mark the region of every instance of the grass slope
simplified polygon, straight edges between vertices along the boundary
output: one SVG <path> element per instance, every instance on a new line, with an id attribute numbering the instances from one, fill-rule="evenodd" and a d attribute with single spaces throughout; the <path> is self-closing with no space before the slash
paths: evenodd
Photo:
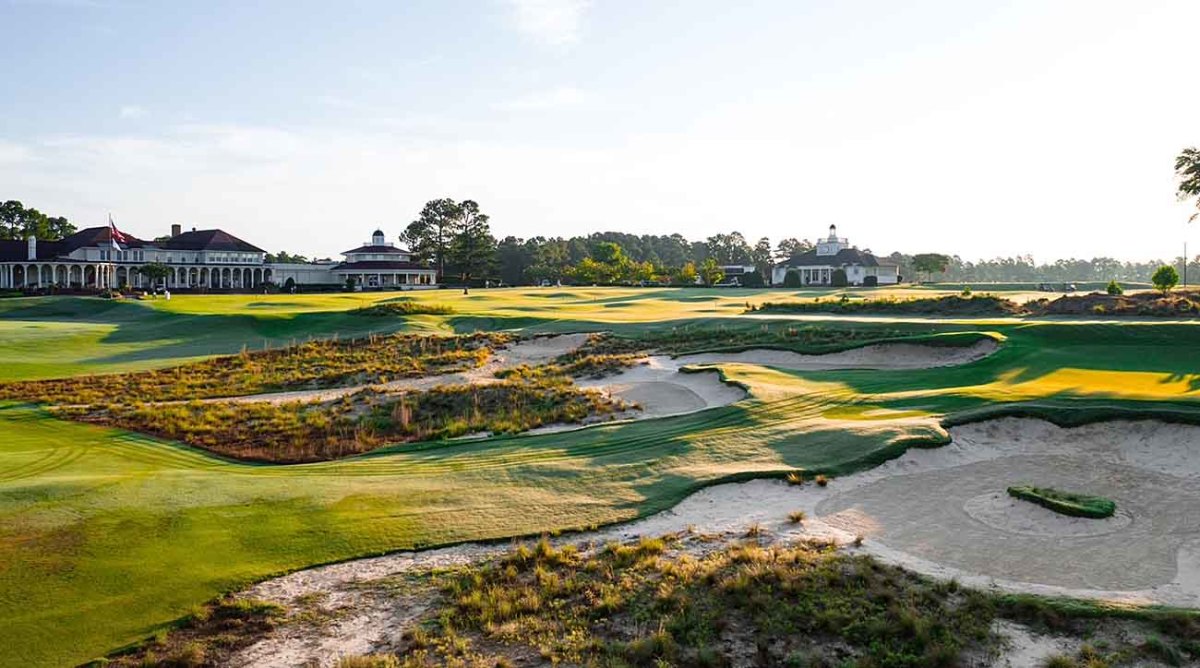
<path id="1" fill-rule="evenodd" d="M 987 326 L 1006 338 L 1003 350 L 969 366 L 921 371 L 786 372 L 752 365 L 724 365 L 723 375 L 750 388 L 752 398 L 731 406 L 667 419 L 596 427 L 569 433 L 402 445 L 343 461 L 289 466 L 264 466 L 222 461 L 181 446 L 116 430 L 56 420 L 41 409 L 14 404 L 0 410 L 0 626 L 6 630 L 5 664 L 49 667 L 82 661 L 146 636 L 198 603 L 252 581 L 305 566 L 399 549 L 508 537 L 627 520 L 669 507 L 705 484 L 805 469 L 810 474 L 840 474 L 876 465 L 912 445 L 944 442 L 943 417 L 1005 404 L 1036 404 L 1059 416 L 1096 406 L 1136 413 L 1169 404 L 1180 415 L 1198 415 L 1200 392 L 1200 328 L 1173 324 L 1088 325 L 1036 323 Z M 305 326 L 328 332 L 364 318 L 316 308 L 358 308 L 371 297 L 341 294 L 303 302 L 304 306 L 260 306 L 267 316 L 246 316 L 259 297 L 209 297 L 111 306 L 92 300 L 14 300 L 1 306 L 0 331 L 43 323 L 80 337 L 102 322 L 136 341 L 140 361 L 158 366 L 218 344 L 240 348 L 239 335 L 304 336 Z M 429 330 L 461 329 L 493 323 L 557 330 L 606 328 L 634 332 L 687 322 L 717 327 L 761 327 L 761 323 L 735 316 L 744 305 L 707 291 L 647 291 L 592 289 L 554 298 L 549 291 L 491 291 L 483 300 L 497 309 L 425 322 Z M 112 340 L 63 353 L 63 360 L 37 360 L 15 372 L 7 364 L 27 358 L 25 350 L 0 336 L 0 367 L 11 375 L 47 376 L 67 368 L 112 369 Z M 916 335 L 968 331 L 979 326 L 927 323 L 900 326 Z M 632 303 L 619 323 L 590 320 L 612 303 Z M 694 308 L 715 303 L 730 317 L 713 318 Z M 228 328 L 218 332 L 197 328 L 199 321 Z M 467 297 L 452 295 L 460 315 Z M 197 313 L 229 306 L 233 314 Z M 21 345 L 41 351 L 32 338 Z M 537 315 L 514 316 L 519 307 Z"/>

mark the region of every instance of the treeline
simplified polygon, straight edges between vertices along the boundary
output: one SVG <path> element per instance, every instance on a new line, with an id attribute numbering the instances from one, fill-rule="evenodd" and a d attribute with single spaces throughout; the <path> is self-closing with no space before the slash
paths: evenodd
<path id="1" fill-rule="evenodd" d="M 1008 282 L 1105 282 L 1112 280 L 1135 282 L 1149 282 L 1153 273 L 1162 265 L 1171 265 L 1182 271 L 1182 257 L 1177 257 L 1172 260 L 1154 260 L 1146 262 L 1125 262 L 1109 257 L 1101 257 L 1089 259 L 1060 259 L 1053 262 L 1037 263 L 1031 255 L 975 261 L 966 261 L 957 256 L 951 256 L 944 272 L 931 275 L 936 280 L 970 283 Z M 901 273 L 905 275 L 904 266 L 912 267 L 912 259 L 908 256 L 900 256 Z M 1194 267 L 1200 260 L 1199 256 L 1189 260 L 1189 267 Z"/>
<path id="2" fill-rule="evenodd" d="M 8 200 L 0 204 L 0 240 L 23 240 L 30 236 L 45 240 L 56 240 L 75 233 L 77 228 L 64 217 L 51 217 L 31 207 L 26 209 L 20 201 Z"/>

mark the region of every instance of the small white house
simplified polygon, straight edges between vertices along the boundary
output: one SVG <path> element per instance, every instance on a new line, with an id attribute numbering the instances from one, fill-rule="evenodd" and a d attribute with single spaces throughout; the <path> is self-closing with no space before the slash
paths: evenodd
<path id="1" fill-rule="evenodd" d="M 874 282 L 880 285 L 896 284 L 899 280 L 897 265 L 880 263 L 874 255 L 851 246 L 846 238 L 838 238 L 836 225 L 830 225 L 828 238 L 818 240 L 814 249 L 796 255 L 774 266 L 772 273 L 772 284 L 782 285 L 788 273 L 796 272 L 802 285 L 831 285 L 834 271 L 841 269 L 846 273 L 848 285 L 862 285 L 869 282 L 867 277 L 874 277 Z"/>

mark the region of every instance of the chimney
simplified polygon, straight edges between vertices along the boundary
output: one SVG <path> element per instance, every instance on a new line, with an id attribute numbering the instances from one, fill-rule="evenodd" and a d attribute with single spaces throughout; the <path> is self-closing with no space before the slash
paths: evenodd
<path id="1" fill-rule="evenodd" d="M 171 236 L 176 237 L 180 235 L 182 231 L 182 228 L 180 224 L 172 224 L 171 229 Z"/>
<path id="2" fill-rule="evenodd" d="M 27 237 L 27 259 L 32 261 L 37 259 L 37 243 L 36 238 L 33 234 Z"/>

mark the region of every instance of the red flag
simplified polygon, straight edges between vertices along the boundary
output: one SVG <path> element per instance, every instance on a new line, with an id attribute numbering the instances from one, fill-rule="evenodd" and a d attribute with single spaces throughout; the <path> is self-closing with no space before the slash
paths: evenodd
<path id="1" fill-rule="evenodd" d="M 110 229 L 110 239 L 113 249 L 118 250 L 122 250 L 119 244 L 128 243 L 126 235 L 118 230 L 115 226 L 110 213 L 109 217 Z"/>

